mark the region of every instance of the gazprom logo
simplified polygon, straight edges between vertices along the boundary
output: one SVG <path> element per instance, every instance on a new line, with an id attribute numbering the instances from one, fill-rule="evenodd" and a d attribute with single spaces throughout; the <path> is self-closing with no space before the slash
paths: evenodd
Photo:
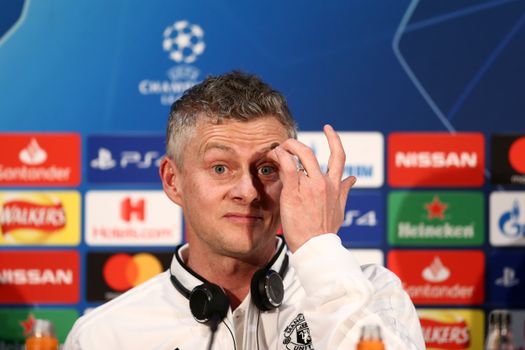
<path id="1" fill-rule="evenodd" d="M 525 246 L 525 192 L 517 191 L 495 191 L 490 194 L 490 243 L 495 246 Z"/>
<path id="2" fill-rule="evenodd" d="M 516 199 L 513 203 L 511 208 L 507 211 L 503 212 L 499 219 L 498 226 L 502 234 L 512 239 L 517 239 L 525 236 L 525 222 L 520 221 L 520 210 L 521 212 L 520 204 Z"/>

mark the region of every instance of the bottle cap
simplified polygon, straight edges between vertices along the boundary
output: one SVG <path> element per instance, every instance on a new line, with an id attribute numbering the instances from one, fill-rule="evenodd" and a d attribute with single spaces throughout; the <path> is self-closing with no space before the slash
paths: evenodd
<path id="1" fill-rule="evenodd" d="M 380 327 L 377 325 L 366 325 L 362 327 L 361 332 L 361 340 L 365 340 L 369 341 L 376 340 L 382 340 L 380 331 Z"/>
<path id="2" fill-rule="evenodd" d="M 55 336 L 55 332 L 54 327 L 51 321 L 50 320 L 42 319 L 36 319 L 33 325 L 31 335 L 35 337 L 43 337 L 50 336 L 54 337 Z"/>

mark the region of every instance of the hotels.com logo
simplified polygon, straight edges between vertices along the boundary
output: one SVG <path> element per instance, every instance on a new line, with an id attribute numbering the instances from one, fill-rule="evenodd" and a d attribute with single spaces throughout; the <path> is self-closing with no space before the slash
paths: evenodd
<path id="1" fill-rule="evenodd" d="M 424 187 L 428 186 L 447 187 L 480 187 L 484 181 L 484 138 L 482 133 L 459 133 L 455 134 L 437 133 L 392 133 L 388 139 L 388 182 L 393 187 Z"/>
<path id="2" fill-rule="evenodd" d="M 405 289 L 415 304 L 481 304 L 484 299 L 484 254 L 480 251 L 469 251 L 465 250 L 445 251 L 436 250 L 432 251 L 401 251 L 393 250 L 388 253 L 388 267 L 399 276 L 403 283 Z"/>
<path id="3" fill-rule="evenodd" d="M 163 191 L 88 191 L 86 195 L 86 211 L 85 222 L 86 242 L 91 245 L 166 245 L 173 246 L 180 243 L 182 239 L 182 211 L 170 201 Z"/>
<path id="4" fill-rule="evenodd" d="M 0 133 L 0 168 L 0 186 L 77 186 L 80 182 L 80 135 L 75 133 L 65 133 L 45 134 L 41 133 L 23 134 Z"/>
<path id="5" fill-rule="evenodd" d="M 132 220 L 132 217 L 139 221 L 145 221 L 145 202 L 144 198 L 140 198 L 133 201 L 130 197 L 126 197 L 126 198 L 122 200 L 120 210 L 120 216 L 124 221 L 129 222 Z"/>
<path id="6" fill-rule="evenodd" d="M 77 251 L 3 251 L 0 255 L 0 303 L 77 303 L 79 296 L 79 256 Z"/>

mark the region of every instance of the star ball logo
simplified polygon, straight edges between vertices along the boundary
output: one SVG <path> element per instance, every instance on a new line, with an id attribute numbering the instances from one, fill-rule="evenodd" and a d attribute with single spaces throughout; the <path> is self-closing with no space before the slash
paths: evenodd
<path id="1" fill-rule="evenodd" d="M 196 62 L 197 58 L 204 53 L 206 46 L 204 39 L 204 30 L 200 25 L 184 20 L 179 20 L 167 26 L 163 32 L 162 49 L 168 53 L 168 58 L 177 64 L 166 71 L 167 80 L 145 79 L 140 82 L 138 88 L 139 92 L 143 95 L 159 95 L 161 104 L 164 105 L 170 105 L 181 96 L 184 91 L 190 88 L 199 82 L 200 69 L 192 65 Z"/>
<path id="2" fill-rule="evenodd" d="M 477 192 L 416 191 L 395 191 L 388 194 L 388 234 L 389 242 L 393 245 L 462 245 L 466 244 L 479 245 L 483 243 L 485 230 L 484 223 L 484 198 L 482 194 Z"/>

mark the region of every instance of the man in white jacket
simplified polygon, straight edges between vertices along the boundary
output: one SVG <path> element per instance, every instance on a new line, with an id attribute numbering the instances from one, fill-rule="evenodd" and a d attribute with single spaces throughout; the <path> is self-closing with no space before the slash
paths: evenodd
<path id="1" fill-rule="evenodd" d="M 77 321 L 66 342 L 65 349 L 167 349 L 172 350 L 219 349 L 253 350 L 258 349 L 318 350 L 355 349 L 363 326 L 372 324 L 380 327 L 386 349 L 424 349 L 424 343 L 415 309 L 396 276 L 385 268 L 376 265 L 360 266 L 350 251 L 343 247 L 336 234 L 343 221 L 348 192 L 356 180 L 353 176 L 342 179 L 345 163 L 345 154 L 338 135 L 328 124 L 324 129 L 331 153 L 327 172 L 323 173 L 311 149 L 296 140 L 296 127 L 283 96 L 255 76 L 233 72 L 217 77 L 211 77 L 190 89 L 172 106 L 167 130 L 167 155 L 159 168 L 163 186 L 168 197 L 183 209 L 187 244 L 176 249 L 170 269 L 91 312 Z M 284 239 L 276 234 L 282 228 Z"/>

